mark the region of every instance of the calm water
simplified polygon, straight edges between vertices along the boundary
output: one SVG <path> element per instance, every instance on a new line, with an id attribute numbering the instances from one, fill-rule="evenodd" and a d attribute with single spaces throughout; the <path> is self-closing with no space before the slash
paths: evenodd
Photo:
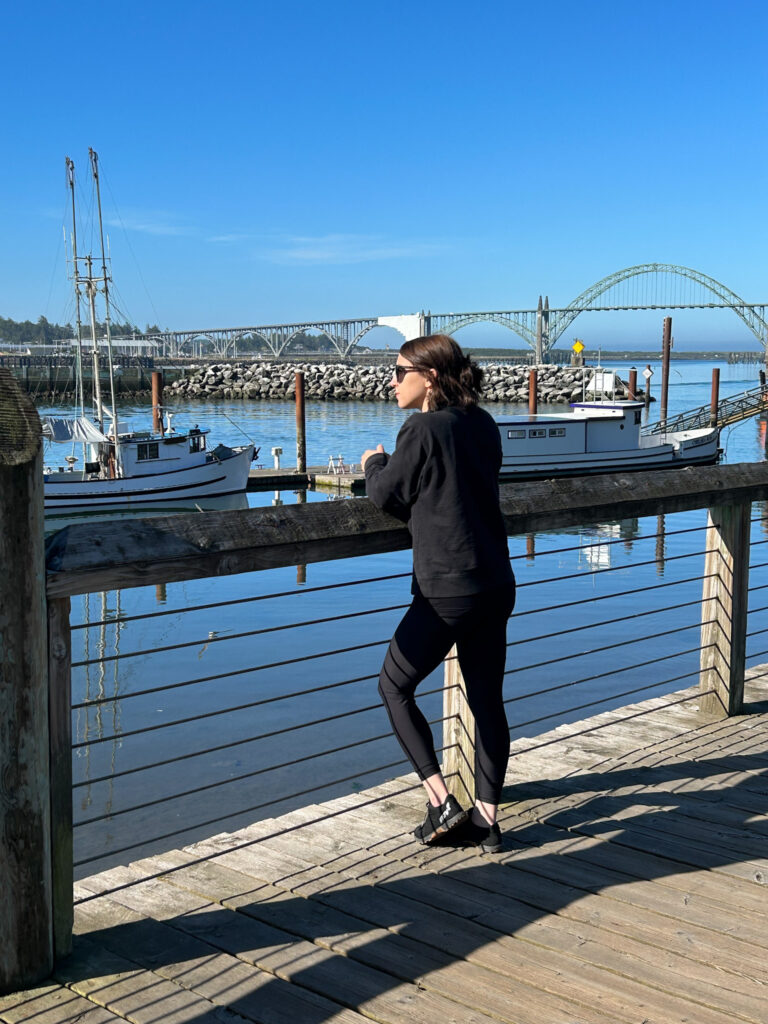
<path id="1" fill-rule="evenodd" d="M 105 703 L 73 711 L 75 802 L 75 822 L 103 819 L 76 829 L 76 857 L 81 875 L 154 849 L 172 847 L 353 788 L 361 788 L 406 770 L 406 764 L 384 768 L 402 758 L 376 694 L 376 678 L 385 647 L 409 597 L 410 551 L 371 557 L 79 597 L 72 600 L 73 648 L 73 668 L 73 702 L 103 698 Z M 558 724 L 696 682 L 704 511 L 657 519 L 627 521 L 564 533 L 509 538 L 510 551 L 519 585 L 518 606 L 510 624 L 506 692 L 512 736 L 533 736 Z M 390 450 L 403 416 L 394 403 L 308 404 L 307 459 L 317 465 L 340 453 L 349 463 L 380 441 Z M 210 425 L 213 438 L 236 444 L 244 433 L 262 447 L 260 459 L 270 465 L 270 447 L 283 447 L 283 465 L 291 465 L 295 451 L 294 410 L 290 402 L 179 404 L 175 425 Z M 684 362 L 673 365 L 669 415 L 709 402 L 712 363 Z M 764 460 L 765 424 L 753 419 L 722 432 L 726 462 Z M 755 387 L 757 368 L 720 364 L 722 397 Z M 299 499 L 292 492 L 248 494 L 251 505 Z M 441 696 L 425 695 L 422 705 L 430 719 L 440 718 Z M 122 417 L 146 423 L 146 407 L 124 406 Z M 767 644 L 757 635 L 749 651 L 757 661 Z M 522 411 L 519 406 L 491 405 L 495 416 Z M 322 752 L 382 736 L 339 753 Z M 163 802 L 128 813 L 116 813 L 151 801 Z M 440 689 L 438 673 L 422 689 Z M 654 390 L 658 395 L 660 368 L 655 364 Z M 143 850 L 118 851 L 142 840 Z M 392 578 L 358 585 L 357 581 L 384 576 Z M 764 540 L 761 525 L 755 524 L 755 540 Z M 349 583 L 330 591 L 314 588 Z M 356 647 L 331 657 L 325 652 Z"/>

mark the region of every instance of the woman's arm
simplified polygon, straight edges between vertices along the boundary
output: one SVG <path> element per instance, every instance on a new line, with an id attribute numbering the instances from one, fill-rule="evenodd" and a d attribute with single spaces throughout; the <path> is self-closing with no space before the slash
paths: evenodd
<path id="1" fill-rule="evenodd" d="M 367 495 L 378 507 L 402 520 L 408 520 L 412 506 L 418 496 L 422 471 L 426 460 L 426 451 L 417 422 L 420 417 L 415 414 L 408 419 L 399 432 L 394 453 L 388 457 L 382 450 L 366 452 L 365 470 Z"/>

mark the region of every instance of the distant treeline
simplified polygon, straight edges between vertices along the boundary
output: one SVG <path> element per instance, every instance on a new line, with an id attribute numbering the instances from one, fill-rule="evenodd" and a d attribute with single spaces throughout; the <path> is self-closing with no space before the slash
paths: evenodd
<path id="1" fill-rule="evenodd" d="M 0 342 L 17 345 L 50 344 L 59 339 L 75 337 L 75 331 L 72 324 L 63 325 L 49 322 L 44 316 L 40 316 L 36 322 L 28 321 L 17 322 L 11 319 L 0 317 Z M 116 336 L 159 332 L 161 329 L 155 325 L 147 325 L 144 330 L 128 322 L 122 323 L 112 321 L 111 326 L 111 334 Z M 90 323 L 83 323 L 83 337 L 90 339 Z M 97 322 L 97 335 L 102 336 L 106 332 L 105 324 Z"/>

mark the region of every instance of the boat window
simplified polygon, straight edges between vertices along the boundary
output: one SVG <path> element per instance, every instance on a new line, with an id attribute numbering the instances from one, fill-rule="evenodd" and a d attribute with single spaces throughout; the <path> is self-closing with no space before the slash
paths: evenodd
<path id="1" fill-rule="evenodd" d="M 537 438 L 546 437 L 546 429 L 542 428 L 536 428 L 528 430 L 528 438 Z"/>
<path id="2" fill-rule="evenodd" d="M 507 435 L 508 439 L 524 439 L 526 435 L 525 430 L 508 430 Z"/>
<path id="3" fill-rule="evenodd" d="M 159 457 L 159 445 L 156 441 L 152 443 L 142 443 L 137 446 L 137 457 L 138 461 L 142 461 L 156 459 Z"/>
<path id="4" fill-rule="evenodd" d="M 559 427 L 557 428 L 549 428 L 549 437 L 564 437 L 566 432 L 565 428 Z"/>
<path id="5" fill-rule="evenodd" d="M 636 409 L 635 414 L 634 423 L 636 425 L 641 423 L 641 411 Z"/>
<path id="6" fill-rule="evenodd" d="M 205 435 L 191 433 L 189 439 L 189 451 L 192 453 L 205 450 Z"/>

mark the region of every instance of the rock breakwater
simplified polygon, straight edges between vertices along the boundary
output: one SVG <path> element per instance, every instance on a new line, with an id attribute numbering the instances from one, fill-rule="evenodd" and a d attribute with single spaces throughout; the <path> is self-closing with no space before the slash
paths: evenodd
<path id="1" fill-rule="evenodd" d="M 392 374 L 391 367 L 359 366 L 337 363 L 259 363 L 220 363 L 194 369 L 189 375 L 166 388 L 166 397 L 182 397 L 192 399 L 264 400 L 293 399 L 295 395 L 295 373 L 304 372 L 306 397 L 313 400 L 328 401 L 393 401 L 395 396 L 389 384 Z M 538 400 L 543 404 L 566 404 L 582 397 L 583 376 L 591 377 L 591 369 L 544 365 L 536 368 L 538 380 Z M 489 365 L 484 367 L 483 402 L 527 403 L 530 366 Z"/>

